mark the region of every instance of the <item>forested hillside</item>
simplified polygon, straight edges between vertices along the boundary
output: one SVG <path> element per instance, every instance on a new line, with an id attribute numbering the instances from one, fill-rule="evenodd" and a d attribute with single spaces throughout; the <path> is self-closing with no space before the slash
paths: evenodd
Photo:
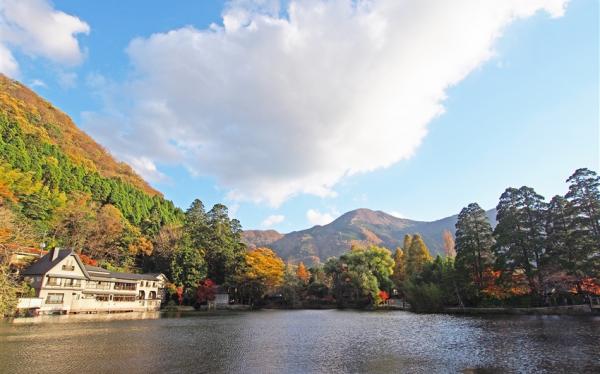
<path id="1" fill-rule="evenodd" d="M 113 157 L 77 127 L 67 116 L 20 83 L 0 75 L 0 243 L 5 250 L 36 245 L 43 241 L 49 246 L 69 246 L 111 266 L 130 268 L 142 266 L 142 256 L 152 254 L 152 239 L 164 225 L 182 223 L 184 213 L 153 189 L 126 164 L 115 161 Z"/>

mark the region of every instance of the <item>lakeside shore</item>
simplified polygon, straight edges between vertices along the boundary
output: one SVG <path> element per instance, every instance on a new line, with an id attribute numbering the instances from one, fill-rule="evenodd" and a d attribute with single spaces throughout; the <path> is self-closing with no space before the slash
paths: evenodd
<path id="1" fill-rule="evenodd" d="M 537 307 L 516 308 L 512 307 L 494 307 L 488 308 L 466 307 L 456 307 L 444 308 L 443 314 L 479 315 L 588 315 L 600 315 L 600 309 L 592 308 L 588 305 L 571 305 L 569 306 Z"/>

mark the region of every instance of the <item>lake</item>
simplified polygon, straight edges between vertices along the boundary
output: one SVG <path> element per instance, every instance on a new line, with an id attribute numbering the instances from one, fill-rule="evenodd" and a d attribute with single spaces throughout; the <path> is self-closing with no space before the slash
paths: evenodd
<path id="1" fill-rule="evenodd" d="M 472 317 L 444 315 L 419 315 L 401 311 L 373 312 L 326 310 L 266 311 L 213 314 L 192 313 L 181 315 L 153 313 L 147 314 L 52 316 L 21 319 L 16 322 L 0 321 L 0 373 L 180 373 L 224 372 L 237 373 L 388 373 L 392 372 L 429 373 L 463 372 L 472 373 L 521 372 L 600 372 L 600 317 L 533 316 Z"/>

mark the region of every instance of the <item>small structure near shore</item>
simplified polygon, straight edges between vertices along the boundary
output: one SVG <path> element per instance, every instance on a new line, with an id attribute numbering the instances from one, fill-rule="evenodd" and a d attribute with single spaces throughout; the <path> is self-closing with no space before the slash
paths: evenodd
<path id="1" fill-rule="evenodd" d="M 113 272 L 94 266 L 84 265 L 75 251 L 55 248 L 22 272 L 24 279 L 35 291 L 35 298 L 23 298 L 19 300 L 18 308 L 36 314 L 100 313 L 105 312 L 154 311 L 160 308 L 166 280 L 165 276 L 161 274 L 138 274 L 118 272 Z"/>

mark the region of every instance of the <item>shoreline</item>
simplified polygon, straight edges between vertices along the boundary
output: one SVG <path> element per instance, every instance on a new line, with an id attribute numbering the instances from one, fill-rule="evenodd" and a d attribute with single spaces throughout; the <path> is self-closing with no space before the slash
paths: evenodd
<path id="1" fill-rule="evenodd" d="M 583 316 L 589 316 L 600 315 L 600 309 L 593 309 L 588 305 L 572 305 L 570 306 L 538 307 L 525 307 L 521 308 L 505 307 L 477 308 L 479 307 L 451 307 L 445 308 L 441 314 L 477 315 L 560 315 Z"/>

